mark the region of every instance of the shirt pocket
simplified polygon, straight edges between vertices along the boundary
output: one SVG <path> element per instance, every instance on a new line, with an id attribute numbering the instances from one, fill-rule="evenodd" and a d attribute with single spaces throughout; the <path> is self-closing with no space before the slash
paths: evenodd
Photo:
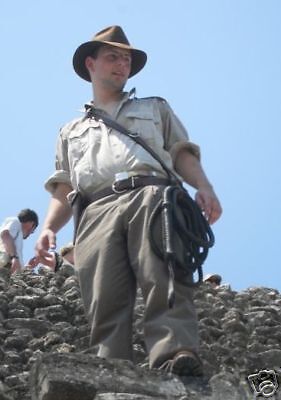
<path id="1" fill-rule="evenodd" d="M 81 127 L 71 131 L 69 135 L 68 142 L 68 156 L 71 164 L 73 168 L 74 167 L 82 161 L 86 157 L 89 150 L 90 138 L 90 130 L 89 126 L 85 127 Z"/>
<path id="2" fill-rule="evenodd" d="M 158 143 L 163 140 L 161 133 L 160 117 L 158 115 L 154 115 L 153 110 L 145 109 L 146 110 L 139 109 L 141 110 L 132 110 L 128 111 L 126 115 L 129 127 L 128 127 L 130 131 L 136 133 L 148 143 L 153 144 L 157 141 Z"/>

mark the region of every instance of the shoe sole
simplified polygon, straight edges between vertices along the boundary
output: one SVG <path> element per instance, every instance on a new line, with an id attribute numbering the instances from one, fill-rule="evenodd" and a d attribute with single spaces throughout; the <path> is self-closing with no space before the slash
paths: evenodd
<path id="1" fill-rule="evenodd" d="M 182 376 L 201 376 L 203 375 L 203 371 L 202 366 L 196 358 L 185 356 L 187 355 L 181 355 L 183 356 L 179 356 L 176 360 L 175 359 L 171 368 L 171 372 L 177 375 Z"/>

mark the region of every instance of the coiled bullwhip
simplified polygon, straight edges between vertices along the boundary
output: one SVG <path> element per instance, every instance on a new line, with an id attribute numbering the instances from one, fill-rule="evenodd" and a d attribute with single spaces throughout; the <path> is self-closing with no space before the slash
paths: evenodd
<path id="1" fill-rule="evenodd" d="M 190 196 L 186 190 L 182 187 L 177 185 L 166 187 L 163 192 L 163 196 L 155 208 L 149 220 L 149 237 L 152 248 L 156 255 L 164 261 L 168 268 L 169 275 L 168 302 L 169 307 L 172 307 L 175 299 L 174 286 L 174 279 L 180 273 L 182 277 L 193 275 L 197 270 L 198 276 L 198 281 L 193 284 L 193 279 L 185 283 L 193 286 L 197 286 L 202 282 L 203 278 L 202 266 L 208 254 L 209 249 L 214 245 L 214 235 L 207 221 L 196 202 Z M 161 221 L 162 241 L 159 242 L 159 233 L 158 229 L 159 225 L 159 217 Z"/>

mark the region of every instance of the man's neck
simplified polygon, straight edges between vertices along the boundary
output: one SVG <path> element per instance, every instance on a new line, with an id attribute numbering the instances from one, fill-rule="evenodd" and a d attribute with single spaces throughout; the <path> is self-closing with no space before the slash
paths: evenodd
<path id="1" fill-rule="evenodd" d="M 96 107 L 99 107 L 106 106 L 112 103 L 115 103 L 121 100 L 124 94 L 124 92 L 122 91 L 99 91 L 94 88 L 93 92 L 94 96 L 94 103 Z"/>

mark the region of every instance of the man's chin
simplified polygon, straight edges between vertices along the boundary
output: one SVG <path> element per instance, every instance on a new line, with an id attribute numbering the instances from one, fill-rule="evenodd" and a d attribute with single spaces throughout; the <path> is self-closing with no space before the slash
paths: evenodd
<path id="1" fill-rule="evenodd" d="M 123 90 L 125 86 L 127 81 L 121 80 L 123 81 L 119 80 L 121 81 L 115 80 L 110 80 L 112 81 L 108 81 L 107 84 L 108 88 L 111 90 L 113 89 L 119 92 L 119 91 L 123 91 Z"/>

